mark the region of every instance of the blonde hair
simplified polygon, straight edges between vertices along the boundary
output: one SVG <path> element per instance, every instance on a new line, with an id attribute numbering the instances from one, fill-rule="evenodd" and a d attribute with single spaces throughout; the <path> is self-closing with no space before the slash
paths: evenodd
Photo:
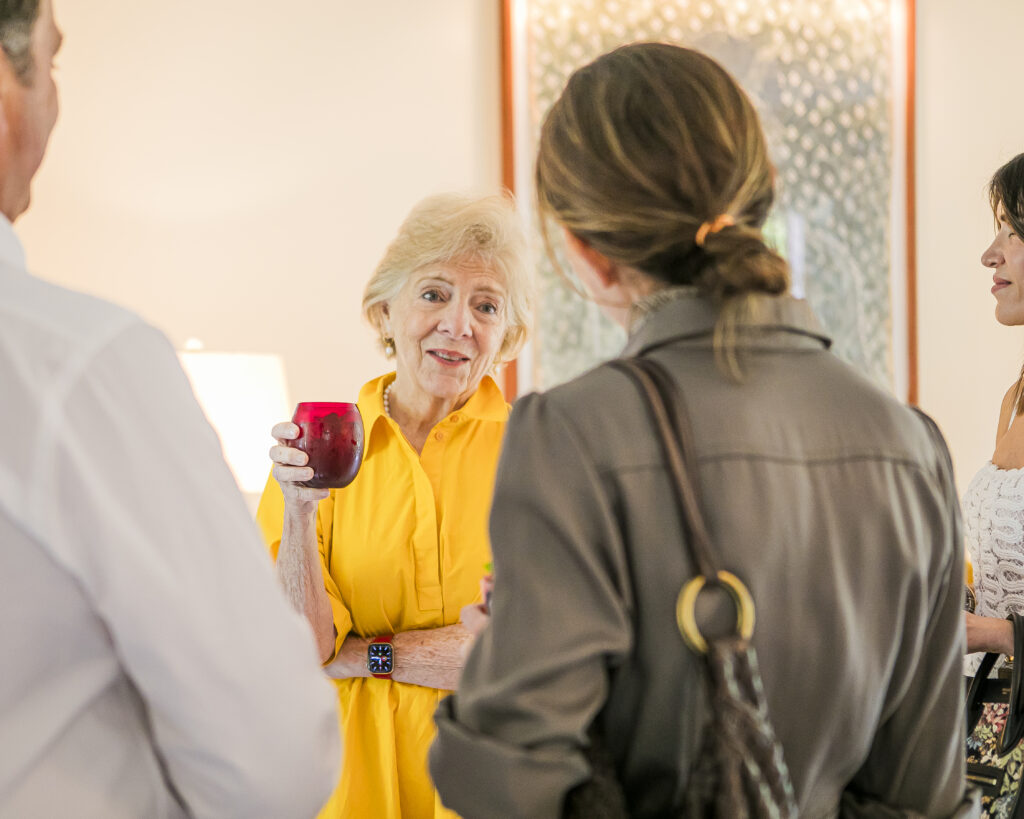
<path id="1" fill-rule="evenodd" d="M 388 302 L 396 297 L 414 272 L 428 266 L 470 260 L 476 261 L 503 276 L 507 292 L 506 331 L 495 360 L 496 364 L 516 358 L 532 327 L 534 285 L 528 260 L 525 235 L 511 195 L 496 195 L 476 198 L 449 193 L 428 197 L 414 206 L 390 244 L 365 288 L 362 305 L 364 316 L 380 335 L 384 347 L 384 310 Z"/>
<path id="2" fill-rule="evenodd" d="M 712 59 L 696 51 L 666 44 L 642 43 L 618 48 L 576 71 L 543 122 L 535 176 L 539 208 L 607 258 L 641 271 L 664 285 L 695 285 L 719 305 L 715 344 L 728 371 L 740 377 L 735 351 L 735 331 L 750 317 L 755 293 L 780 294 L 789 290 L 787 263 L 765 244 L 761 229 L 773 200 L 773 170 L 756 110 L 731 76 Z M 545 224 L 545 244 L 551 248 Z"/>

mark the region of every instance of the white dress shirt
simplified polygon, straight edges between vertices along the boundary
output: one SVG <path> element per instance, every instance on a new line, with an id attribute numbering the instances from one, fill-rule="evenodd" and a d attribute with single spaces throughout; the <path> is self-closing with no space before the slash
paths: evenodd
<path id="1" fill-rule="evenodd" d="M 314 815 L 337 781 L 340 754 L 334 688 L 320 671 L 310 630 L 280 593 L 265 549 L 171 347 L 163 336 L 131 313 L 104 302 L 42 281 L 26 273 L 24 252 L 9 223 L 0 218 L 0 817 L 39 817 L 308 817 Z"/>

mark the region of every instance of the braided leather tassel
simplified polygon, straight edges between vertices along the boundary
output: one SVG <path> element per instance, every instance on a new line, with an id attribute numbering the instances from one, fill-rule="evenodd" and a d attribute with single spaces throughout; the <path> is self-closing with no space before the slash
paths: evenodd
<path id="1" fill-rule="evenodd" d="M 782 751 L 768 718 L 767 707 L 754 648 L 736 637 L 711 642 L 706 658 L 709 674 L 709 703 L 711 719 L 705 730 L 702 747 L 691 771 L 687 788 L 684 816 L 729 817 L 733 819 L 788 819 L 797 817 L 794 792 Z"/>

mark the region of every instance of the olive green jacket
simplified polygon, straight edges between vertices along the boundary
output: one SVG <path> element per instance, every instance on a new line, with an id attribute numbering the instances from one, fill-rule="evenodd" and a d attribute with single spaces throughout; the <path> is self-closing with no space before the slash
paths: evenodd
<path id="1" fill-rule="evenodd" d="M 709 302 L 693 297 L 668 301 L 631 336 L 623 356 L 650 355 L 669 368 L 688 407 L 694 428 L 704 512 L 721 567 L 735 571 L 751 589 L 758 613 L 754 636 L 772 721 L 785 752 L 802 818 L 837 816 L 844 791 L 928 816 L 953 815 L 964 798 L 962 547 L 957 497 L 945 444 L 931 425 L 835 357 L 802 301 L 765 298 L 758 319 L 738 336 L 743 383 L 722 376 L 711 344 L 715 314 Z M 590 723 L 596 719 L 613 753 L 633 816 L 668 816 L 681 799 L 706 716 L 701 668 L 677 631 L 674 609 L 680 586 L 693 575 L 658 444 L 635 386 L 620 371 L 602 365 L 570 383 L 518 401 L 512 413 L 498 474 L 490 526 L 496 579 L 491 622 L 468 658 L 459 692 L 440 706 L 430 768 L 444 803 L 466 817 L 557 817 L 567 792 L 590 775 L 582 749 Z M 728 627 L 732 614 L 724 610 L 700 614 L 709 627 Z"/>

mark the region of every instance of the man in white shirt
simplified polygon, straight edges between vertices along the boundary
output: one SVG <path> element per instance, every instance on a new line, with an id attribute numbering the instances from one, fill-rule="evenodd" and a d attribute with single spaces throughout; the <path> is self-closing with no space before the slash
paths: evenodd
<path id="1" fill-rule="evenodd" d="M 314 815 L 337 781 L 340 754 L 334 690 L 320 670 L 308 624 L 285 603 L 263 545 L 166 338 L 133 315 L 107 303 L 45 283 L 28 274 L 21 245 L 9 224 L 28 207 L 31 180 L 42 159 L 58 108 L 51 63 L 61 41 L 49 0 L 0 0 L 0 512 L 0 817 L 40 817 L 308 817 Z"/>

